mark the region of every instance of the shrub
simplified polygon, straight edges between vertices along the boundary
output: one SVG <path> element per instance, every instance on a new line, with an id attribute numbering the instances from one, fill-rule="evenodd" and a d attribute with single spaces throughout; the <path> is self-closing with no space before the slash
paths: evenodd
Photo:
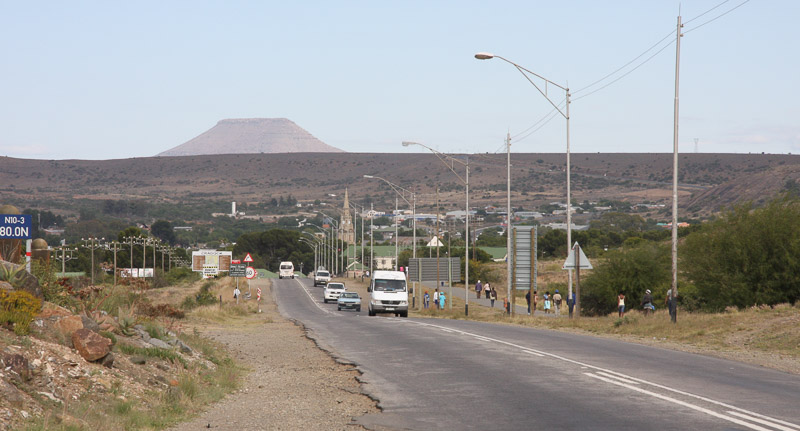
<path id="1" fill-rule="evenodd" d="M 0 324 L 12 325 L 14 332 L 19 335 L 23 335 L 28 333 L 30 324 L 35 316 L 41 308 L 41 300 L 37 298 L 25 291 L 7 291 L 0 288 Z"/>

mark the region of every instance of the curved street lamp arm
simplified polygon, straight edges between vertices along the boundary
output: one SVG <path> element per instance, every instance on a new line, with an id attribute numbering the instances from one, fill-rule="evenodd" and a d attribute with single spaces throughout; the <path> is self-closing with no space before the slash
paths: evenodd
<path id="1" fill-rule="evenodd" d="M 416 145 L 422 146 L 430 151 L 450 170 L 463 183 L 461 184 L 466 184 L 466 179 L 457 172 L 455 170 L 452 163 L 456 162 L 465 166 L 468 167 L 469 163 L 468 158 L 466 162 L 454 157 L 440 152 L 426 145 L 419 143 L 415 142 L 403 141 L 402 144 L 403 146 Z M 450 162 L 448 165 L 448 161 Z"/>

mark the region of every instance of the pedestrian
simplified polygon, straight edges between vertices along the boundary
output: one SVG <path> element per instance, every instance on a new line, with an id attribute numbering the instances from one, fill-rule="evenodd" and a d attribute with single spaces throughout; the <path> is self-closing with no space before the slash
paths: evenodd
<path id="1" fill-rule="evenodd" d="M 537 309 L 538 301 L 538 295 L 536 290 L 533 291 L 532 299 L 533 305 L 531 311 L 532 315 L 535 315 L 535 310 Z"/>
<path id="2" fill-rule="evenodd" d="M 238 298 L 241 293 L 238 287 L 239 286 L 236 286 L 233 294 L 234 300 L 235 298 L 238 305 Z"/>
<path id="3" fill-rule="evenodd" d="M 618 294 L 618 306 L 619 318 L 621 318 L 624 316 L 625 306 L 625 297 L 623 293 Z"/>
<path id="4" fill-rule="evenodd" d="M 490 284 L 491 283 L 487 282 L 484 287 L 485 295 L 485 299 L 489 299 L 490 297 L 490 291 L 491 289 Z"/>
<path id="5" fill-rule="evenodd" d="M 555 314 L 556 316 L 560 315 L 560 309 L 562 301 L 562 297 L 560 294 L 558 289 L 556 289 L 554 294 L 553 297 L 554 306 L 555 310 Z"/>
<path id="6" fill-rule="evenodd" d="M 668 289 L 665 303 L 669 311 L 669 314 L 672 322 L 676 322 L 677 314 L 677 295 L 674 297 L 672 297 L 672 289 Z"/>
<path id="7" fill-rule="evenodd" d="M 644 316 L 648 316 L 652 309 L 654 313 L 654 306 L 652 303 L 653 299 L 651 294 L 651 290 L 647 289 L 645 293 L 641 302 L 641 305 L 644 311 Z"/>
<path id="8" fill-rule="evenodd" d="M 544 302 L 544 308 L 545 314 L 549 314 L 549 313 L 551 309 L 551 301 L 549 293 L 547 290 L 543 296 Z"/>
<path id="9" fill-rule="evenodd" d="M 480 299 L 481 293 L 483 287 L 481 282 L 482 281 L 478 280 L 475 286 L 476 295 L 477 299 Z"/>
<path id="10" fill-rule="evenodd" d="M 530 290 L 526 293 L 525 297 L 527 304 L 527 314 L 530 315 L 531 315 L 531 294 Z"/>
<path id="11" fill-rule="evenodd" d="M 569 297 L 568 302 L 569 313 L 569 317 L 571 318 L 573 317 L 573 313 L 576 303 L 576 295 L 574 291 Z"/>
<path id="12" fill-rule="evenodd" d="M 439 292 L 438 288 L 436 288 L 433 296 L 434 304 L 438 310 L 439 307 Z"/>
<path id="13" fill-rule="evenodd" d="M 494 287 L 492 287 L 490 292 L 490 296 L 491 306 L 493 309 L 496 300 L 497 298 L 497 293 Z"/>
<path id="14" fill-rule="evenodd" d="M 444 310 L 446 302 L 446 297 L 443 291 L 439 294 L 440 308 L 440 309 Z"/>
<path id="15" fill-rule="evenodd" d="M 430 298 L 430 296 L 427 290 L 426 290 L 424 294 L 424 308 L 427 309 L 429 308 Z"/>

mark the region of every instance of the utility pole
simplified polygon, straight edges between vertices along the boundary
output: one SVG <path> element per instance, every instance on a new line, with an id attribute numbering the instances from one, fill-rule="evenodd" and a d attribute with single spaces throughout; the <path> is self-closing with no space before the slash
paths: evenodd
<path id="1" fill-rule="evenodd" d="M 398 199 L 396 196 L 395 201 L 394 223 L 395 225 L 395 261 L 394 270 L 398 272 L 399 260 L 399 233 L 398 229 L 399 225 L 398 216 Z"/>
<path id="2" fill-rule="evenodd" d="M 440 205 L 439 200 L 439 189 L 437 186 L 436 191 L 436 231 L 434 237 L 435 241 L 434 245 L 436 246 L 437 254 L 436 259 L 437 267 L 437 271 L 436 288 L 440 288 L 440 271 L 439 267 L 440 263 L 439 244 L 439 209 Z M 452 296 L 450 296 L 449 309 L 452 310 Z"/>
<path id="3" fill-rule="evenodd" d="M 677 319 L 677 304 L 678 290 L 677 269 L 678 249 L 677 251 L 678 233 L 678 147 L 679 113 L 679 74 L 681 30 L 682 26 L 680 14 L 677 19 L 676 40 L 675 90 L 674 105 L 674 125 L 673 148 L 673 160 L 672 227 L 672 283 L 669 298 L 669 309 L 672 323 L 676 323 Z"/>
<path id="4" fill-rule="evenodd" d="M 512 219 L 511 196 L 511 174 L 510 151 L 511 140 L 510 133 L 507 133 L 506 145 L 507 149 L 507 226 L 506 230 L 507 240 L 507 254 L 506 258 L 507 264 L 507 296 L 510 300 L 512 296 L 512 261 L 511 257 L 512 249 Z M 509 315 L 513 307 L 508 310 Z"/>
<path id="5" fill-rule="evenodd" d="M 370 209 L 371 207 L 370 214 L 370 260 L 369 273 L 371 279 L 373 277 L 374 265 L 374 228 L 373 224 L 374 216 L 374 208 L 372 203 L 370 203 Z"/>

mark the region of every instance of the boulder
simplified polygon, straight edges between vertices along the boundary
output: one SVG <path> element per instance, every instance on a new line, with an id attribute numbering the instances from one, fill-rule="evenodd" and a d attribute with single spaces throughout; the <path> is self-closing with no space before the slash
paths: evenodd
<path id="1" fill-rule="evenodd" d="M 98 323 L 90 317 L 87 316 L 82 314 L 83 315 L 80 315 L 83 325 L 84 328 L 89 329 L 96 332 L 99 332 L 100 330 Z"/>
<path id="2" fill-rule="evenodd" d="M 170 345 L 163 341 L 159 339 L 155 338 L 150 338 L 150 339 L 146 341 L 153 346 L 165 349 L 170 349 L 171 347 Z"/>
<path id="3" fill-rule="evenodd" d="M 140 365 L 144 365 L 146 363 L 147 359 L 146 357 L 136 355 L 138 356 L 131 356 L 130 359 L 131 363 Z"/>
<path id="4" fill-rule="evenodd" d="M 112 341 L 107 338 L 102 336 L 91 330 L 83 328 L 76 331 L 72 334 L 72 338 L 73 344 L 81 356 L 88 361 L 95 361 L 104 357 L 109 353 Z"/>
<path id="5" fill-rule="evenodd" d="M 70 310 L 53 303 L 49 302 L 44 302 L 41 311 L 37 316 L 38 319 L 46 319 L 52 317 L 60 317 L 69 316 L 73 314 Z"/>
<path id="6" fill-rule="evenodd" d="M 3 368 L 9 369 L 21 377 L 22 381 L 26 381 L 30 379 L 30 370 L 28 360 L 20 354 L 4 353 L 2 357 Z"/>
<path id="7" fill-rule="evenodd" d="M 114 360 L 115 358 L 113 354 L 109 352 L 108 354 L 101 359 L 100 363 L 104 366 L 108 368 L 112 368 L 113 366 Z"/>
<path id="8" fill-rule="evenodd" d="M 80 316 L 74 315 L 60 317 L 53 323 L 52 327 L 70 340 L 72 336 L 77 330 L 84 329 L 83 322 Z"/>

